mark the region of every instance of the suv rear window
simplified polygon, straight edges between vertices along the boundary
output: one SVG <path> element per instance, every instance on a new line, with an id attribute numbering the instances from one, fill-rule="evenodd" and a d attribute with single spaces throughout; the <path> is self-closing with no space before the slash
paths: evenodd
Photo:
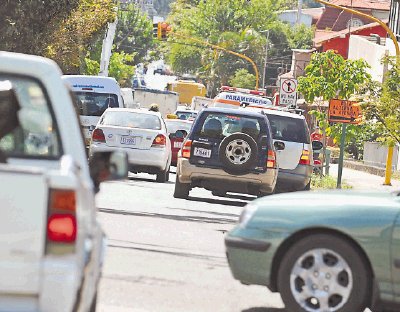
<path id="1" fill-rule="evenodd" d="M 253 138 L 257 138 L 260 133 L 261 128 L 260 124 L 259 119 L 252 117 L 219 113 L 208 113 L 201 127 L 196 134 L 200 136 L 212 137 L 216 138 L 225 137 L 230 135 L 234 133 L 241 132 L 245 133 L 253 137 Z"/>
<path id="2" fill-rule="evenodd" d="M 304 119 L 296 118 L 291 118 L 286 116 L 282 116 L 269 114 L 267 116 L 270 122 L 271 130 L 273 139 L 293 142 L 310 144 L 310 137 L 307 125 Z"/>

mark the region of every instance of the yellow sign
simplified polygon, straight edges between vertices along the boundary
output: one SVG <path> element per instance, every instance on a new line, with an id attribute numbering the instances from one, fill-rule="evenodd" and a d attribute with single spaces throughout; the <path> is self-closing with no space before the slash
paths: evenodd
<path id="1" fill-rule="evenodd" d="M 329 104 L 328 121 L 330 122 L 343 123 L 358 124 L 361 122 L 362 114 L 360 104 L 356 102 L 352 101 L 343 100 L 335 99 L 331 99 Z"/>

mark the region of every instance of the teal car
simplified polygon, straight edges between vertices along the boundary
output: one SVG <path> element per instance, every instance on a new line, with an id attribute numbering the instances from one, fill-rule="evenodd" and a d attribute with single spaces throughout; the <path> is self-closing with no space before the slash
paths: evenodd
<path id="1" fill-rule="evenodd" d="M 381 193 L 346 191 L 333 191 L 331 192 L 300 192 L 274 195 L 255 200 L 245 207 L 240 217 L 238 225 L 226 235 L 225 242 L 229 265 L 234 278 L 247 285 L 253 284 L 267 286 L 271 291 L 280 293 L 287 312 L 363 312 L 367 306 L 373 311 L 400 311 L 400 193 Z"/>

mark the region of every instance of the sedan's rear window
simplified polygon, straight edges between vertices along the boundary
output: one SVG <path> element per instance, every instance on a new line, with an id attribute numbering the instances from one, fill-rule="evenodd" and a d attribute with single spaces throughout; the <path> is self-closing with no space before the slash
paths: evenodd
<path id="1" fill-rule="evenodd" d="M 271 130 L 274 139 L 292 142 L 303 143 L 310 144 L 310 137 L 308 128 L 306 123 L 304 119 L 296 118 L 291 118 L 286 116 L 282 116 L 269 114 L 267 116 L 270 122 Z"/>
<path id="2" fill-rule="evenodd" d="M 108 126 L 115 126 L 135 128 L 155 130 L 161 130 L 161 122 L 159 117 L 155 115 L 138 113 L 134 112 L 116 111 L 107 111 L 101 119 L 100 124 Z"/>

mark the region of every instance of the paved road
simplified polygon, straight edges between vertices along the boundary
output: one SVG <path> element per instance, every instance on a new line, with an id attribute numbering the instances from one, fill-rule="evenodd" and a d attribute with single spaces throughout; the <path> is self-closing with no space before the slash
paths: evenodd
<path id="1" fill-rule="evenodd" d="M 172 197 L 175 175 L 172 175 L 171 182 L 164 184 L 155 183 L 154 176 L 146 175 L 134 176 L 127 181 L 104 184 L 97 198 L 101 221 L 108 237 L 108 247 L 99 296 L 99 310 L 104 312 L 147 311 L 179 312 L 214 311 L 279 312 L 283 306 L 279 295 L 270 293 L 267 288 L 259 286 L 245 286 L 232 278 L 226 259 L 223 241 L 225 232 L 233 228 L 243 207 L 252 197 L 225 198 L 213 197 L 210 192 L 199 189 L 192 190 L 190 200 L 175 199 Z"/>
<path id="2" fill-rule="evenodd" d="M 210 192 L 198 188 L 191 192 L 189 200 L 174 199 L 172 195 L 174 186 L 175 175 L 173 174 L 170 182 L 164 184 L 156 183 L 154 177 L 149 175 L 132 175 L 129 180 L 103 184 L 97 198 L 97 204 L 101 221 L 108 237 L 108 246 L 99 295 L 99 311 L 106 312 L 154 312 L 194 312 L 198 311 L 235 312 L 285 312 L 279 295 L 271 293 L 266 288 L 259 286 L 244 286 L 232 278 L 226 259 L 223 241 L 225 232 L 233 228 L 244 205 L 255 197 L 242 196 L 226 198 L 213 197 Z M 370 181 L 370 187 L 380 187 L 380 178 L 345 169 L 344 178 L 356 188 L 360 185 L 365 186 L 366 180 Z"/>

